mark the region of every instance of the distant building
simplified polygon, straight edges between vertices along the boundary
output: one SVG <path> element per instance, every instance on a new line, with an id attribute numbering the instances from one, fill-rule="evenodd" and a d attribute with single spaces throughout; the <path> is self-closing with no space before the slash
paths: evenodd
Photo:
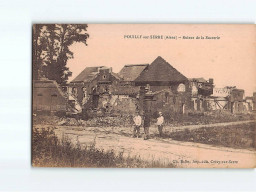
<path id="1" fill-rule="evenodd" d="M 203 78 L 190 78 L 189 80 L 191 91 L 193 106 L 193 110 L 200 111 L 206 111 L 210 109 L 209 105 L 207 100 L 209 96 L 213 94 L 213 90 L 214 86 L 213 79 L 211 78 L 208 80 L 207 80 Z"/>
<path id="2" fill-rule="evenodd" d="M 209 97 L 208 101 L 210 105 L 210 110 L 229 110 L 229 98 L 231 94 L 231 90 L 235 87 L 233 87 L 215 88 L 214 86 L 212 95 Z"/>
<path id="3" fill-rule="evenodd" d="M 252 111 L 253 111 L 253 97 L 245 97 L 244 104 L 248 112 L 249 110 L 249 112 Z"/>
<path id="4" fill-rule="evenodd" d="M 245 97 L 245 104 L 248 111 L 256 111 L 256 91 L 255 93 L 254 91 L 253 96 L 249 97 Z"/>
<path id="5" fill-rule="evenodd" d="M 231 112 L 231 113 L 238 114 L 236 113 L 241 113 L 245 111 L 243 102 L 244 98 L 244 90 L 242 89 L 236 89 L 236 88 L 231 90 L 231 93 L 229 97 L 229 105 L 228 107 Z"/>
<path id="6" fill-rule="evenodd" d="M 213 90 L 214 86 L 213 79 L 211 78 L 208 80 L 207 80 L 203 78 L 191 78 L 189 79 L 190 83 L 190 87 L 192 88 L 192 96 L 194 97 L 200 95 L 205 97 L 209 96 L 213 94 Z"/>
<path id="7" fill-rule="evenodd" d="M 211 109 L 213 110 L 217 110 L 218 109 L 230 111 L 232 113 L 237 114 L 242 113 L 246 111 L 246 109 L 244 105 L 244 90 L 242 89 L 238 89 L 234 86 L 227 86 L 223 88 L 213 88 L 213 93 L 208 100 L 211 105 Z"/>
<path id="8" fill-rule="evenodd" d="M 256 92 L 254 92 L 253 95 L 253 111 L 256 111 Z"/>

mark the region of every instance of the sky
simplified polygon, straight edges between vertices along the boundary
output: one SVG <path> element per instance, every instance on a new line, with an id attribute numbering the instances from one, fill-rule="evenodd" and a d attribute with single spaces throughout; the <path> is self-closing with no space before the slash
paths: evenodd
<path id="1" fill-rule="evenodd" d="M 196 24 L 198 25 L 190 24 L 88 24 L 88 33 L 90 37 L 87 41 L 88 45 L 86 46 L 81 43 L 75 43 L 69 48 L 74 54 L 74 58 L 69 60 L 67 65 L 73 74 L 69 81 L 76 77 L 84 68 L 94 66 L 107 66 L 112 67 L 114 72 L 119 72 L 124 65 L 129 64 L 138 64 L 151 63 L 159 56 L 163 57 L 167 62 L 188 78 L 204 77 L 206 79 L 213 78 L 216 87 L 233 86 L 244 89 L 246 96 L 251 96 L 254 91 L 256 92 L 256 25 L 236 24 Z M 151 35 L 163 36 L 163 39 L 150 39 Z M 165 39 L 166 36 L 178 37 L 176 39 Z M 211 37 L 219 37 L 219 39 L 206 39 L 206 36 Z M 194 37 L 194 39 L 185 39 L 185 37 Z M 142 37 L 149 36 L 148 40 Z M 198 35 L 201 39 L 195 39 Z M 134 38 L 135 34 L 136 36 L 141 38 Z"/>

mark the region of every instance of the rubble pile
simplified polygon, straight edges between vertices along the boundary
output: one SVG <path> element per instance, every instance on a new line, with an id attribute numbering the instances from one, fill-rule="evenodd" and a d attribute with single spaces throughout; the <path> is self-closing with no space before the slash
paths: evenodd
<path id="1" fill-rule="evenodd" d="M 61 118 L 58 123 L 58 125 L 69 126 L 83 126 L 85 125 L 85 121 L 81 120 L 82 119 L 68 118 Z"/>
<path id="2" fill-rule="evenodd" d="M 116 126 L 125 127 L 130 126 L 133 124 L 131 115 L 110 117 L 111 116 L 105 117 L 95 117 L 91 119 L 87 120 L 77 119 L 79 118 L 64 117 L 52 116 L 42 115 L 38 115 L 33 117 L 33 124 L 36 125 L 40 124 L 41 125 L 50 125 L 69 126 L 84 126 L 95 127 L 99 126 L 104 127 L 114 127 L 112 126 L 118 127 Z"/>
<path id="3" fill-rule="evenodd" d="M 52 125 L 69 126 L 73 126 L 104 127 L 129 127 L 133 125 L 133 115 L 105 116 L 96 116 L 87 120 L 83 120 L 78 117 L 60 117 L 53 115 L 38 115 L 33 117 L 33 124 L 35 125 L 39 124 L 44 125 Z M 217 112 L 213 112 L 195 113 L 186 115 L 182 114 L 172 114 L 164 113 L 165 123 L 166 126 L 177 126 L 196 125 L 200 125 L 217 123 L 252 120 L 255 120 L 255 115 L 251 114 L 245 114 L 237 115 L 222 111 L 223 112 L 215 111 Z M 152 116 L 151 120 L 151 124 L 154 124 L 156 121 L 156 117 Z"/>
<path id="4" fill-rule="evenodd" d="M 86 126 L 100 126 L 105 127 L 122 126 L 122 127 L 131 126 L 133 124 L 132 121 L 132 116 L 128 115 L 126 116 L 108 117 L 99 117 L 91 119 L 87 121 L 84 122 L 86 122 Z"/>

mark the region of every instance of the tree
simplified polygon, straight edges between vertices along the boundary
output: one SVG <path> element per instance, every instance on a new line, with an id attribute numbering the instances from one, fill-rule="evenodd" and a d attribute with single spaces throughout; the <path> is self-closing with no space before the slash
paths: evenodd
<path id="1" fill-rule="evenodd" d="M 33 79 L 39 79 L 43 77 L 53 80 L 60 84 L 65 84 L 67 81 L 69 76 L 73 74 L 68 70 L 70 69 L 66 66 L 68 59 L 73 58 L 73 52 L 70 51 L 69 47 L 75 42 L 79 42 L 83 43 L 87 46 L 87 40 L 89 36 L 86 32 L 88 27 L 87 24 L 34 24 L 33 27 Z"/>

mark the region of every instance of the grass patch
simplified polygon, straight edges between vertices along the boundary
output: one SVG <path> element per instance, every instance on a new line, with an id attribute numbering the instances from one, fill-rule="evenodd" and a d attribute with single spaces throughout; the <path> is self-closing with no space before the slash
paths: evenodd
<path id="1" fill-rule="evenodd" d="M 188 115 L 178 114 L 173 114 L 173 113 L 165 115 L 165 121 L 166 125 L 175 126 L 198 125 L 211 124 L 218 123 L 231 122 L 242 121 L 251 120 L 255 120 L 255 114 L 239 114 L 241 115 L 231 113 L 226 111 L 210 111 L 212 112 L 198 113 L 189 113 Z"/>
<path id="2" fill-rule="evenodd" d="M 201 143 L 215 145 L 235 148 L 248 149 L 253 149 L 256 147 L 255 140 L 256 132 L 255 134 L 256 128 L 256 123 L 246 123 L 248 124 L 234 125 L 230 126 L 212 127 L 207 127 L 201 128 L 194 130 L 189 130 L 173 132 L 166 134 L 166 137 L 172 138 L 172 139 L 180 141 L 185 141 Z"/>
<path id="3" fill-rule="evenodd" d="M 133 168 L 172 168 L 175 166 L 171 163 L 163 163 L 158 160 L 157 161 L 153 160 L 149 162 L 141 160 L 140 157 L 129 157 L 125 158 L 122 152 L 116 153 L 115 154 L 114 150 L 109 151 L 105 151 L 102 149 L 97 149 L 94 144 L 82 148 L 80 144 L 73 145 L 69 139 L 63 138 L 60 142 L 52 129 L 48 128 L 33 128 L 32 141 L 32 165 L 36 167 L 100 167 Z"/>

